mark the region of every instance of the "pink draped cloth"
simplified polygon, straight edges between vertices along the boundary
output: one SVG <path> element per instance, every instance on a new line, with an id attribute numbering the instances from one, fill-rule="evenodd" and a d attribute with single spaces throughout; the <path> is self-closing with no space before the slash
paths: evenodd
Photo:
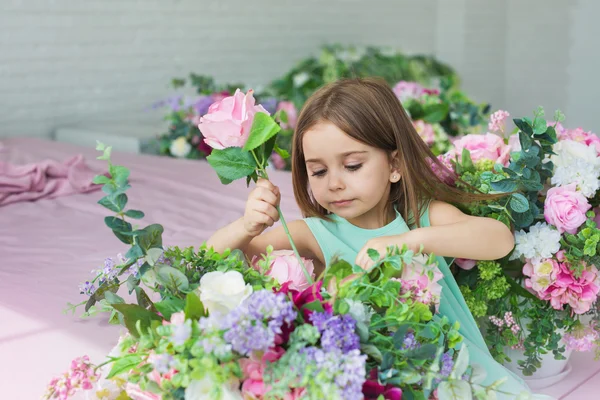
<path id="1" fill-rule="evenodd" d="M 0 161 L 0 206 L 22 201 L 31 201 L 43 199 L 49 199 L 79 193 L 85 193 L 100 189 L 102 185 L 97 185 L 92 183 L 95 172 L 87 166 L 82 155 L 77 155 L 60 162 L 48 159 L 38 162 L 22 165 L 18 165 Z"/>

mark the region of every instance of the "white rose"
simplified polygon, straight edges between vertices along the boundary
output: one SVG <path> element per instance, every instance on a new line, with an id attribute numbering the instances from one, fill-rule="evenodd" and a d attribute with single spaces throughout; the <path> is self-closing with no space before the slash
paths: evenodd
<path id="1" fill-rule="evenodd" d="M 242 274 L 237 271 L 229 271 L 224 273 L 219 271 L 206 273 L 200 280 L 200 298 L 203 304 L 208 310 L 210 314 L 216 313 L 225 314 L 234 309 L 245 299 L 252 293 L 252 287 L 244 282 Z"/>
<path id="2" fill-rule="evenodd" d="M 572 157 L 581 159 L 595 166 L 597 166 L 600 161 L 594 146 L 589 146 L 582 143 L 570 140 L 558 141 L 553 147 L 553 151 L 558 155 L 551 156 L 551 161 L 557 166 L 562 166 L 570 164 Z"/>
<path id="3" fill-rule="evenodd" d="M 205 375 L 201 380 L 192 380 L 185 391 L 185 400 L 215 400 L 214 395 L 214 387 L 213 380 L 209 375 Z M 219 399 L 222 400 L 242 400 L 242 395 L 237 387 L 240 383 L 235 382 L 230 386 L 223 386 L 220 391 L 221 395 Z"/>
<path id="4" fill-rule="evenodd" d="M 173 141 L 170 146 L 170 152 L 173 156 L 183 158 L 187 156 L 191 150 L 191 145 L 186 138 L 182 136 Z"/>

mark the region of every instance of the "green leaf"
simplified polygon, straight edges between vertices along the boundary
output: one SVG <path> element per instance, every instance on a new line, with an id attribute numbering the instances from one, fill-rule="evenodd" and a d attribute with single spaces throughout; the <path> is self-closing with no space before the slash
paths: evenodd
<path id="1" fill-rule="evenodd" d="M 398 349 L 402 348 L 406 334 L 411 325 L 407 324 L 402 324 L 404 325 L 400 325 L 396 331 L 393 336 L 393 343 L 395 348 Z"/>
<path id="2" fill-rule="evenodd" d="M 465 148 L 464 147 L 461 156 L 461 163 L 464 168 L 468 171 L 474 170 L 474 165 L 471 158 L 469 150 Z"/>
<path id="3" fill-rule="evenodd" d="M 533 142 L 533 139 L 528 135 L 522 131 L 519 131 L 519 139 L 522 149 L 528 150 L 531 146 Z"/>
<path id="4" fill-rule="evenodd" d="M 184 300 L 177 298 L 173 297 L 169 297 L 161 301 L 153 304 L 159 312 L 163 315 L 164 319 L 170 320 L 172 315 L 173 314 L 184 310 L 185 304 Z"/>
<path id="5" fill-rule="evenodd" d="M 277 136 L 274 136 L 266 142 L 265 143 L 262 149 L 263 149 L 262 154 L 262 159 L 266 161 L 270 158 L 273 152 L 276 142 Z"/>
<path id="6" fill-rule="evenodd" d="M 249 151 L 253 150 L 266 142 L 280 131 L 280 126 L 268 114 L 261 112 L 259 112 L 254 115 L 254 119 L 248 139 L 244 146 L 244 151 Z"/>
<path id="7" fill-rule="evenodd" d="M 519 193 L 513 193 L 511 196 L 510 203 L 509 203 L 512 209 L 513 210 L 518 213 L 522 213 L 528 211 L 529 209 L 529 202 L 527 198 L 526 197 Z"/>
<path id="8" fill-rule="evenodd" d="M 118 217 L 105 217 L 105 221 L 106 225 L 114 231 L 128 233 L 132 231 L 132 225 Z"/>
<path id="9" fill-rule="evenodd" d="M 274 149 L 274 151 L 278 154 L 284 159 L 288 159 L 290 156 L 289 152 L 287 150 L 283 149 L 276 145 Z"/>
<path id="10" fill-rule="evenodd" d="M 383 359 L 380 368 L 381 371 L 385 371 L 388 370 L 393 367 L 395 359 L 394 354 L 391 352 L 387 352 L 383 355 Z"/>
<path id="11" fill-rule="evenodd" d="M 104 150 L 106 147 L 107 146 L 103 143 L 97 140 L 96 141 L 96 150 L 100 151 L 104 151 Z"/>
<path id="12" fill-rule="evenodd" d="M 130 218 L 136 219 L 140 219 L 144 217 L 145 215 L 142 211 L 136 210 L 127 210 L 125 213 L 126 216 Z"/>
<path id="13" fill-rule="evenodd" d="M 210 156 L 207 157 L 207 160 L 214 169 L 223 183 L 230 182 L 240 179 L 252 174 L 258 167 L 254 158 L 251 153 L 238 147 L 231 147 L 221 150 L 213 150 Z"/>
<path id="14" fill-rule="evenodd" d="M 103 153 L 102 155 L 97 157 L 98 160 L 104 160 L 109 161 L 110 159 L 110 158 L 112 147 L 111 148 L 110 146 L 103 149 Z"/>
<path id="15" fill-rule="evenodd" d="M 463 345 L 459 351 L 458 356 L 455 361 L 455 363 L 451 374 L 451 378 L 460 380 L 465 373 L 469 364 L 469 352 L 467 346 Z"/>
<path id="16" fill-rule="evenodd" d="M 504 179 L 496 182 L 491 182 L 491 186 L 494 191 L 506 193 L 515 191 L 517 189 L 517 185 L 515 181 L 513 179 L 509 178 L 508 179 Z"/>
<path id="17" fill-rule="evenodd" d="M 96 184 L 105 184 L 110 182 L 111 180 L 107 176 L 103 175 L 98 175 L 93 178 L 93 183 Z"/>
<path id="18" fill-rule="evenodd" d="M 438 103 L 436 104 L 432 104 L 425 107 L 424 111 L 425 115 L 423 120 L 428 123 L 437 123 L 443 121 L 447 117 L 449 110 L 449 105 L 446 103 Z"/>
<path id="19" fill-rule="evenodd" d="M 381 257 L 378 251 L 374 249 L 369 248 L 367 251 L 367 255 L 368 255 L 370 259 L 376 262 L 380 260 Z"/>
<path id="20" fill-rule="evenodd" d="M 108 195 L 100 199 L 97 203 L 112 211 L 118 213 L 122 211 L 126 204 L 128 200 L 126 194 L 122 193 L 117 195 Z"/>
<path id="21" fill-rule="evenodd" d="M 141 287 L 138 286 L 134 289 L 136 293 L 136 299 L 139 305 L 144 308 L 147 309 L 151 307 L 153 307 L 154 304 L 146 293 Z"/>
<path id="22" fill-rule="evenodd" d="M 157 275 L 157 279 L 160 283 L 169 288 L 175 289 L 180 291 L 184 291 L 188 290 L 189 286 L 189 282 L 186 276 L 180 271 L 175 268 L 168 266 L 164 266 L 159 269 Z"/>
<path id="23" fill-rule="evenodd" d="M 109 167 L 109 171 L 113 179 L 118 187 L 122 187 L 127 185 L 127 181 L 130 174 L 130 170 L 123 166 L 111 165 Z"/>
<path id="24" fill-rule="evenodd" d="M 513 119 L 513 121 L 518 128 L 526 134 L 531 135 L 533 134 L 533 130 L 531 126 L 527 121 L 526 123 L 526 119 Z"/>
<path id="25" fill-rule="evenodd" d="M 534 124 L 533 131 L 535 135 L 540 135 L 546 132 L 547 128 L 547 124 L 544 118 L 536 118 L 534 122 Z"/>
<path id="26" fill-rule="evenodd" d="M 406 357 L 412 359 L 422 360 L 426 360 L 434 357 L 437 351 L 437 345 L 429 343 L 423 345 L 417 349 L 411 350 L 406 352 Z"/>
<path id="27" fill-rule="evenodd" d="M 144 256 L 144 252 L 140 246 L 136 244 L 137 245 L 132 246 L 129 250 L 125 255 L 125 258 L 129 259 L 134 260 L 138 259 Z"/>
<path id="28" fill-rule="evenodd" d="M 315 300 L 302 306 L 302 310 L 306 309 L 318 312 L 324 312 L 324 309 L 320 301 L 319 300 Z"/>
<path id="29" fill-rule="evenodd" d="M 152 321 L 162 321 L 162 318 L 158 315 L 138 305 L 130 304 L 114 304 L 113 307 L 123 314 L 126 326 L 133 337 L 139 337 L 139 334 L 136 328 L 136 324 L 139 320 L 143 331 L 149 329 Z"/>
<path id="30" fill-rule="evenodd" d="M 329 266 L 331 267 L 326 270 L 326 274 L 324 280 L 324 286 L 327 288 L 332 277 L 336 277 L 338 283 L 345 278 L 353 273 L 352 266 L 347 262 L 343 260 L 338 260 Z"/>
<path id="31" fill-rule="evenodd" d="M 162 256 L 164 252 L 163 249 L 154 247 L 148 250 L 147 253 L 145 260 L 150 266 L 154 266 L 157 260 Z"/>
<path id="32" fill-rule="evenodd" d="M 134 353 L 132 354 L 128 354 L 118 359 L 113 365 L 109 374 L 106 378 L 106 380 L 124 373 L 128 372 L 137 366 L 143 361 L 140 355 Z"/>
<path id="33" fill-rule="evenodd" d="M 108 301 L 109 304 L 124 304 L 125 302 L 123 298 L 117 295 L 117 294 L 110 291 L 106 291 L 104 294 L 104 298 Z"/>
<path id="34" fill-rule="evenodd" d="M 138 231 L 137 240 L 138 245 L 143 249 L 147 251 L 148 249 L 156 247 L 162 247 L 162 234 L 164 229 L 161 225 L 157 224 L 153 224 L 148 226 L 143 229 Z"/>
<path id="35" fill-rule="evenodd" d="M 524 228 L 532 224 L 534 219 L 533 214 L 529 211 L 526 212 L 522 213 L 513 213 L 512 215 L 515 225 L 516 228 Z"/>
<path id="36" fill-rule="evenodd" d="M 185 308 L 185 315 L 186 319 L 198 320 L 202 317 L 206 316 L 206 312 L 202 303 L 200 299 L 194 292 L 189 292 L 186 297 Z"/>

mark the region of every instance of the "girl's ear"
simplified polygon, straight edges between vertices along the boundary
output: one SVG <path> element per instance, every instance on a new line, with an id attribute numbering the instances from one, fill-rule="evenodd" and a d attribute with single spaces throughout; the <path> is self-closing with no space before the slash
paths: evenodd
<path id="1" fill-rule="evenodd" d="M 401 178 L 399 161 L 397 157 L 398 153 L 397 149 L 391 153 L 390 158 L 390 180 L 393 184 L 394 183 L 398 182 Z"/>

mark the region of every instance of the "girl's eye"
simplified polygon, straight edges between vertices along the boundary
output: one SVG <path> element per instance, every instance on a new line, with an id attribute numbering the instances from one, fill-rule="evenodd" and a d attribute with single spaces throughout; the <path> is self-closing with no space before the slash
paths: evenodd
<path id="1" fill-rule="evenodd" d="M 312 176 L 320 177 L 324 175 L 326 171 L 327 170 L 319 170 L 321 171 L 316 171 L 312 173 Z"/>
<path id="2" fill-rule="evenodd" d="M 357 164 L 353 165 L 349 165 L 345 167 L 350 171 L 356 171 L 362 167 L 362 164 Z"/>

